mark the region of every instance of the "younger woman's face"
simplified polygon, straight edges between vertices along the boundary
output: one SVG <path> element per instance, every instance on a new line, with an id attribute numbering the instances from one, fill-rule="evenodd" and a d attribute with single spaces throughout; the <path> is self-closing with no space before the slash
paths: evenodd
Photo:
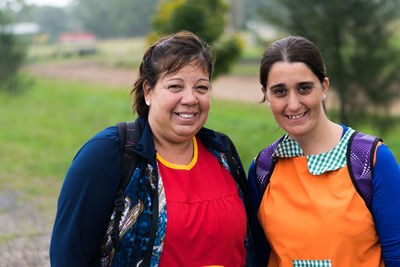
<path id="1" fill-rule="evenodd" d="M 294 139 L 303 137 L 313 133 L 318 130 L 321 120 L 325 115 L 322 104 L 325 98 L 329 84 L 327 77 L 321 83 L 316 75 L 310 69 L 306 64 L 299 62 L 290 63 L 286 62 L 275 62 L 271 68 L 267 80 L 265 96 L 267 101 L 278 124 Z"/>

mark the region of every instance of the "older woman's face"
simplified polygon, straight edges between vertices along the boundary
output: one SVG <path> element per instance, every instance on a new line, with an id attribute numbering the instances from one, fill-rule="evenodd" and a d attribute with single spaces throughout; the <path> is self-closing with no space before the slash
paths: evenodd
<path id="1" fill-rule="evenodd" d="M 208 116 L 210 105 L 210 91 L 211 87 L 208 73 L 201 67 L 194 64 L 190 64 L 185 66 L 176 73 L 164 75 L 160 78 L 153 89 L 149 90 L 145 83 L 145 98 L 149 106 L 148 120 L 154 136 L 159 141 L 165 141 L 171 143 L 178 143 L 190 140 L 201 128 L 205 123 Z"/>

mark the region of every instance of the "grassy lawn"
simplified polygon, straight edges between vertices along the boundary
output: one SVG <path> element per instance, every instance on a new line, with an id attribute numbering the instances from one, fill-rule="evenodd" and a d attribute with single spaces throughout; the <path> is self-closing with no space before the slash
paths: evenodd
<path id="1" fill-rule="evenodd" d="M 2 127 L 0 134 L 0 190 L 11 190 L 19 193 L 21 201 L 37 200 L 41 207 L 54 210 L 61 183 L 74 155 L 84 142 L 96 132 L 120 120 L 129 120 L 132 116 L 129 111 L 129 98 L 127 94 L 114 88 L 102 88 L 97 85 L 86 85 L 70 82 L 37 79 L 30 89 L 23 94 L 14 96 L 2 93 L 0 95 L 0 120 Z"/>

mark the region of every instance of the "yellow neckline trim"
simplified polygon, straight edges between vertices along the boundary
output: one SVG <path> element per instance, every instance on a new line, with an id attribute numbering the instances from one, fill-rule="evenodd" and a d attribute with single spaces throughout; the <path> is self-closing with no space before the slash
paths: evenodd
<path id="1" fill-rule="evenodd" d="M 193 136 L 193 143 L 194 155 L 192 161 L 187 165 L 179 165 L 171 163 L 165 160 L 157 153 L 157 158 L 161 163 L 167 167 L 174 169 L 183 170 L 189 170 L 196 164 L 198 156 L 198 149 L 197 142 L 195 136 Z"/>

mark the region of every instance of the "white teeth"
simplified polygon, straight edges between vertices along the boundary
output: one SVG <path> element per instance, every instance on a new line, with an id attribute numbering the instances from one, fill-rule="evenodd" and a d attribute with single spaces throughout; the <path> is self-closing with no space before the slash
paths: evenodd
<path id="1" fill-rule="evenodd" d="M 300 114 L 302 115 L 288 115 L 288 118 L 293 119 L 297 119 L 301 118 L 304 114 Z"/>
<path id="2" fill-rule="evenodd" d="M 183 118 L 191 118 L 195 115 L 193 114 L 189 114 L 179 113 L 179 116 Z"/>

